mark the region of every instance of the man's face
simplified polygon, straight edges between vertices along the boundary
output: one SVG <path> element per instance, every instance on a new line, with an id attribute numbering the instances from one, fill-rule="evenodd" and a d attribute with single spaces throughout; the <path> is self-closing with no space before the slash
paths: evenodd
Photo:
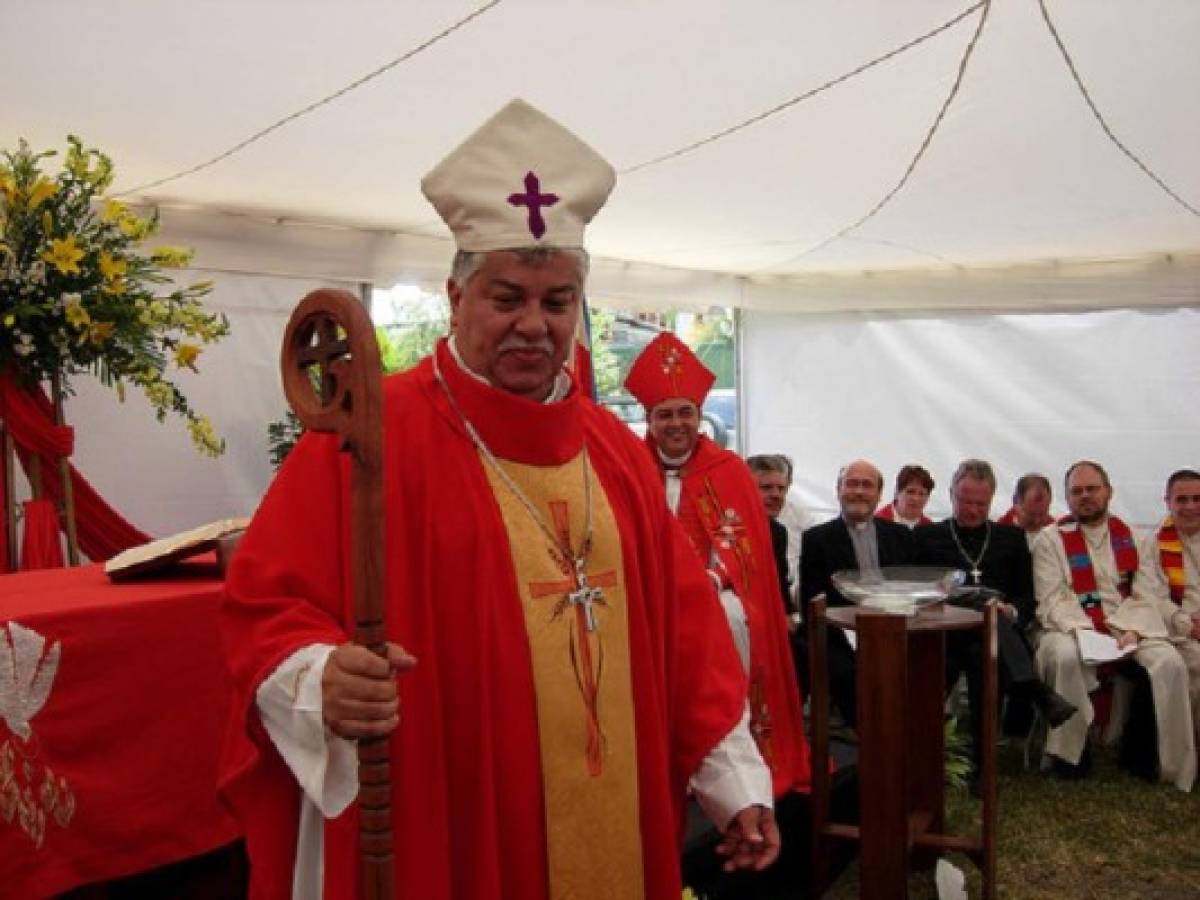
<path id="1" fill-rule="evenodd" d="M 855 462 L 846 467 L 842 473 L 838 483 L 838 499 L 843 516 L 850 522 L 865 522 L 873 515 L 881 497 L 882 480 L 881 475 L 875 467 L 866 462 Z"/>
<path id="2" fill-rule="evenodd" d="M 1200 531 L 1200 479 L 1183 478 L 1173 484 L 1166 498 L 1168 508 L 1178 531 L 1186 535 L 1190 535 Z"/>
<path id="3" fill-rule="evenodd" d="M 1112 492 L 1110 488 L 1106 487 L 1100 474 L 1092 466 L 1082 465 L 1076 467 L 1071 473 L 1066 483 L 1068 507 L 1073 516 L 1082 524 L 1091 524 L 1101 521 L 1106 515 Z"/>
<path id="4" fill-rule="evenodd" d="M 977 527 L 983 525 L 989 516 L 994 489 L 987 481 L 967 476 L 961 479 L 952 489 L 953 516 L 956 523 L 964 527 Z"/>
<path id="5" fill-rule="evenodd" d="M 535 264 L 527 264 L 511 251 L 489 252 L 480 268 L 463 288 L 451 281 L 446 284 L 452 311 L 457 347 L 466 366 L 498 388 L 539 402 L 547 397 L 571 347 L 579 313 L 582 286 L 577 260 L 568 254 L 555 254 Z"/>
<path id="6" fill-rule="evenodd" d="M 764 506 L 768 515 L 772 518 L 777 518 L 783 508 L 787 492 L 790 485 L 786 475 L 777 471 L 764 470 L 752 472 L 763 500 Z"/>
<path id="7" fill-rule="evenodd" d="M 697 407 L 692 401 L 685 398 L 673 398 L 664 401 L 653 408 L 649 414 L 648 425 L 649 432 L 660 450 L 669 457 L 678 458 L 691 452 L 697 443 L 700 419 L 700 414 Z"/>
<path id="8" fill-rule="evenodd" d="M 896 510 L 903 519 L 910 520 L 918 519 L 922 515 L 929 497 L 929 491 L 921 484 L 917 482 L 909 482 L 896 496 L 894 504 Z"/>
<path id="9" fill-rule="evenodd" d="M 1048 518 L 1051 501 L 1051 494 L 1040 483 L 1033 483 L 1027 489 L 1017 504 L 1022 522 L 1031 523 L 1042 523 Z"/>

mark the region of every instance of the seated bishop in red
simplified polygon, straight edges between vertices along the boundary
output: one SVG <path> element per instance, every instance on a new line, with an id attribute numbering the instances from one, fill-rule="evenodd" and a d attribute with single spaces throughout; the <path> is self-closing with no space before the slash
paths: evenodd
<path id="1" fill-rule="evenodd" d="M 715 377 L 685 344 L 672 334 L 663 332 L 650 342 L 631 367 L 625 386 L 647 410 L 646 446 L 658 469 L 669 502 L 718 588 L 728 622 L 748 675 L 749 725 L 761 752 L 771 770 L 775 797 L 796 789 L 807 790 L 810 782 L 809 756 L 783 603 L 774 564 L 769 528 L 754 477 L 741 457 L 719 446 L 699 431 L 701 408 Z"/>
<path id="2" fill-rule="evenodd" d="M 453 231 L 459 249 L 448 284 L 454 332 L 413 370 L 386 380 L 384 387 L 387 661 L 349 643 L 348 464 L 334 437 L 308 435 L 299 442 L 264 499 L 231 568 L 222 622 L 236 688 L 221 785 L 247 833 L 253 898 L 348 897 L 356 894 L 356 738 L 390 734 L 396 896 L 426 900 L 540 900 L 553 897 L 678 899 L 682 807 L 689 785 L 721 830 L 729 867 L 763 867 L 779 853 L 768 775 L 744 722 L 746 683 L 714 589 L 664 502 L 658 473 L 626 426 L 585 398 L 563 367 L 579 320 L 587 263 L 582 231 L 613 185 L 613 169 L 573 134 L 523 102 L 514 101 L 473 134 L 423 181 L 423 189 Z"/>

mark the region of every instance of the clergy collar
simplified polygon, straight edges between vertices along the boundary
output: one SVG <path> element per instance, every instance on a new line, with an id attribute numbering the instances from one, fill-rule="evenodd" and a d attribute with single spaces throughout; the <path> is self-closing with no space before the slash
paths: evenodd
<path id="1" fill-rule="evenodd" d="M 540 402 L 548 404 L 558 402 L 565 398 L 571 387 L 571 378 L 565 371 L 560 371 L 555 378 L 552 388 L 548 396 Z M 451 334 L 447 340 L 447 346 L 454 361 L 463 372 L 484 384 L 494 388 L 490 381 L 470 368 L 464 361 L 458 348 L 455 335 Z"/>
<path id="2" fill-rule="evenodd" d="M 694 454 L 694 449 L 680 457 L 673 457 L 669 456 L 656 446 L 655 449 L 662 466 L 668 471 L 679 471 L 691 459 Z"/>
<path id="3" fill-rule="evenodd" d="M 861 522 L 854 522 L 848 519 L 843 513 L 841 518 L 848 529 L 859 531 L 865 531 L 873 526 L 873 516 L 868 518 Z"/>
<path id="4" fill-rule="evenodd" d="M 568 374 L 566 395 L 556 402 L 540 402 L 527 399 L 497 388 L 459 364 L 452 349 L 450 339 L 442 339 L 435 348 L 433 364 L 435 373 L 439 371 L 455 403 L 446 403 L 446 415 L 461 430 L 466 432 L 460 417 L 465 417 L 477 431 L 481 439 L 497 458 L 529 465 L 548 466 L 566 464 L 582 451 L 584 443 L 582 409 L 579 392 Z M 444 399 L 446 394 L 435 380 L 430 389 Z"/>

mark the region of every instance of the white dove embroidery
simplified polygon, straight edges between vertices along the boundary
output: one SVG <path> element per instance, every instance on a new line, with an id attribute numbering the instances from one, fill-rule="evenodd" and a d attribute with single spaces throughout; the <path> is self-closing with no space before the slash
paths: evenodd
<path id="1" fill-rule="evenodd" d="M 46 703 L 58 668 L 61 652 L 61 643 L 56 640 L 43 657 L 46 640 L 42 635 L 15 622 L 9 622 L 6 629 L 0 629 L 3 639 L 0 643 L 0 714 L 11 731 L 23 740 L 28 740 L 32 734 L 30 722 Z"/>

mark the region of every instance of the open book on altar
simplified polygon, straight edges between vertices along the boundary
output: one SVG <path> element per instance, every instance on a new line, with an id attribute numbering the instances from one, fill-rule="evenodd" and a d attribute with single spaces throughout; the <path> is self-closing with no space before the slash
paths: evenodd
<path id="1" fill-rule="evenodd" d="M 166 537 L 129 549 L 111 558 L 105 565 L 105 572 L 114 581 L 126 580 L 150 574 L 169 567 L 176 562 L 203 553 L 217 549 L 221 541 L 245 530 L 251 519 L 242 517 L 215 521 L 190 530 Z"/>
<path id="2" fill-rule="evenodd" d="M 1124 648 L 1119 647 L 1117 640 L 1110 636 L 1090 629 L 1076 629 L 1075 633 L 1079 648 L 1082 662 L 1091 665 L 1097 665 L 1122 659 L 1129 655 L 1137 648 L 1135 644 Z"/>

